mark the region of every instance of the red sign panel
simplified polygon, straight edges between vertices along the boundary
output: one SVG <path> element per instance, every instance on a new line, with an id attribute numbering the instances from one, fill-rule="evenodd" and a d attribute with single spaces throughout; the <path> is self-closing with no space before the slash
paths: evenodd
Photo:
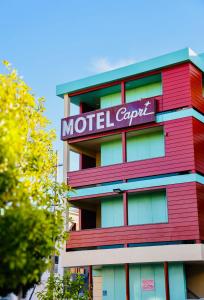
<path id="1" fill-rule="evenodd" d="M 142 280 L 142 287 L 143 291 L 153 291 L 155 288 L 154 280 Z"/>
<path id="2" fill-rule="evenodd" d="M 133 102 L 126 104 L 104 109 L 92 111 L 90 112 L 62 119 L 61 122 L 61 139 L 65 140 L 76 137 L 107 131 L 147 123 L 155 121 L 155 99 L 146 99 L 142 100 Z"/>

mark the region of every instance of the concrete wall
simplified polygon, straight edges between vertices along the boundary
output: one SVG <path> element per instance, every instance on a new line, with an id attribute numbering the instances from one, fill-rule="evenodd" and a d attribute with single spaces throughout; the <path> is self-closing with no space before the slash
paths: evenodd
<path id="1" fill-rule="evenodd" d="M 116 249 L 94 250 L 87 250 L 68 252 L 63 252 L 63 263 L 65 267 L 92 265 L 108 265 L 113 264 L 136 263 L 145 263 L 166 261 L 173 262 L 181 262 L 179 261 L 188 262 L 195 261 L 199 262 L 204 262 L 204 244 L 185 244 L 183 245 L 168 245 L 156 246 L 144 247 L 120 248 Z"/>
<path id="2" fill-rule="evenodd" d="M 102 300 L 102 276 L 93 276 L 93 300 Z"/>

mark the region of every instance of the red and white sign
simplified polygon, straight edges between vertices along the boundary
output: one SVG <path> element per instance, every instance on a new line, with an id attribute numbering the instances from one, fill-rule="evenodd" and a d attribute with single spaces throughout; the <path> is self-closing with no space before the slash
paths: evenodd
<path id="1" fill-rule="evenodd" d="M 142 289 L 145 291 L 153 291 L 155 288 L 154 280 L 142 280 Z"/>
<path id="2" fill-rule="evenodd" d="M 151 122 L 155 121 L 155 99 L 146 99 L 137 101 L 126 104 L 104 109 L 92 111 L 90 112 L 62 119 L 61 122 L 61 139 L 65 140 L 76 137 L 96 133 L 118 129 Z"/>

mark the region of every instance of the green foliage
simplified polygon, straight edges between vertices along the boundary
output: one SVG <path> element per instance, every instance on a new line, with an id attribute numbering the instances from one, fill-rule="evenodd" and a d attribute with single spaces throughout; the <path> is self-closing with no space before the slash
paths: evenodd
<path id="1" fill-rule="evenodd" d="M 63 224 L 55 229 L 53 220 L 54 214 L 28 205 L 24 207 L 22 206 L 6 210 L 4 215 L 0 217 L 0 241 L 2 241 L 0 249 L 0 257 L 2 258 L 0 262 L 0 295 L 5 294 L 11 291 L 10 289 L 12 286 L 13 292 L 18 293 L 21 288 L 27 289 L 27 287 L 31 286 L 35 283 L 39 282 L 41 275 L 47 268 L 49 260 L 49 257 L 53 250 L 53 242 L 52 237 L 54 238 L 59 237 L 63 231 Z M 56 235 L 53 237 L 53 233 Z"/>
<path id="2" fill-rule="evenodd" d="M 49 265 L 51 256 L 65 239 L 63 215 L 64 211 L 64 198 L 68 188 L 63 184 L 57 183 L 55 179 L 57 159 L 52 145 L 55 138 L 55 133 L 51 130 L 46 129 L 49 123 L 43 114 L 44 112 L 44 98 L 37 99 L 31 92 L 31 90 L 26 84 L 10 66 L 6 61 L 7 70 L 7 74 L 0 74 L 0 213 L 0 294 L 5 294 L 7 292 L 17 292 L 25 290 L 36 282 L 39 282 L 42 273 Z"/>
<path id="3" fill-rule="evenodd" d="M 60 196 L 64 187 L 59 185 L 56 187 L 53 179 L 56 169 L 56 155 L 53 149 L 52 144 L 55 138 L 55 132 L 52 130 L 47 130 L 48 121 L 43 114 L 44 110 L 44 98 L 37 99 L 32 95 L 31 90 L 21 78 L 17 74 L 17 72 L 9 67 L 9 74 L 0 74 L 0 207 L 10 204 L 15 206 L 22 202 L 22 197 L 24 201 L 32 202 L 33 204 L 49 206 L 55 200 L 55 204 L 59 204 L 60 197 L 54 197 L 53 190 Z"/>
<path id="4" fill-rule="evenodd" d="M 76 274 L 76 278 L 72 279 L 71 274 L 72 273 L 66 272 L 62 278 L 57 274 L 53 275 L 54 274 L 51 274 L 47 282 L 46 287 L 44 291 L 38 293 L 38 299 L 41 300 L 90 300 L 91 298 L 89 291 L 87 289 L 84 284 L 84 280 L 81 274 Z"/>

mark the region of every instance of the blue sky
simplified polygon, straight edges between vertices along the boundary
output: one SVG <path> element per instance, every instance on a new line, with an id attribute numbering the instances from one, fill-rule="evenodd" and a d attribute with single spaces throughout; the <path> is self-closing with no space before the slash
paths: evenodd
<path id="1" fill-rule="evenodd" d="M 55 96 L 55 88 L 56 84 L 84 77 L 119 66 L 153 57 L 186 47 L 191 47 L 197 52 L 204 52 L 204 41 L 203 37 L 204 25 L 204 0 L 100 0 L 40 0 L 1 0 L 0 7 L 0 59 L 8 59 L 32 88 L 36 96 L 46 96 L 46 114 L 57 131 L 58 137 L 55 147 L 60 151 L 60 160 L 62 160 L 62 143 L 59 138 L 60 120 L 63 116 L 63 101 Z"/>

